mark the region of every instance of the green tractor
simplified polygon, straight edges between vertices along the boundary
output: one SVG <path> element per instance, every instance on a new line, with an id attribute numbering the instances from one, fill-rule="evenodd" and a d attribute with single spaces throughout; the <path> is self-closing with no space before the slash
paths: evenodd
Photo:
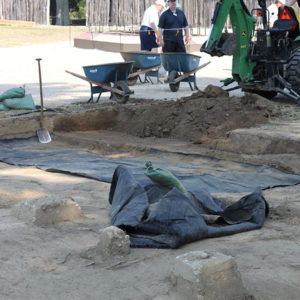
<path id="1" fill-rule="evenodd" d="M 250 13 L 243 0 L 220 0 L 216 5 L 213 17 L 211 30 L 208 39 L 199 50 L 214 56 L 233 55 L 232 70 L 232 77 L 224 81 L 225 86 L 237 81 L 238 86 L 227 90 L 228 91 L 239 88 L 245 91 L 258 94 L 270 99 L 276 96 L 278 93 L 286 96 L 300 105 L 300 29 L 297 11 L 293 7 L 285 6 L 279 10 L 278 19 L 271 28 L 269 25 L 269 12 L 266 6 L 266 0 L 258 0 L 259 8 L 255 8 Z M 229 15 L 232 26 L 232 32 L 222 31 Z M 300 0 L 298 0 L 298 5 L 300 5 Z"/>

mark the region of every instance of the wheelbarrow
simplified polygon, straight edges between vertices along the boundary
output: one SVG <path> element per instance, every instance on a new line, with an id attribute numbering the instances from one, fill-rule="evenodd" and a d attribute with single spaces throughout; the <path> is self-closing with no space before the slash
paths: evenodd
<path id="1" fill-rule="evenodd" d="M 105 64 L 99 65 L 83 66 L 84 74 L 85 72 L 86 77 L 66 70 L 66 72 L 74 76 L 82 79 L 90 83 L 91 92 L 91 96 L 88 102 L 93 102 L 93 94 L 99 94 L 96 102 L 98 102 L 103 92 L 111 92 L 111 97 L 109 98 L 114 98 L 118 103 L 123 104 L 127 102 L 131 93 L 132 95 L 134 92 L 129 89 L 127 79 L 128 81 L 128 76 L 133 65 L 134 61 L 130 61 L 126 62 L 122 62 Z"/>
<path id="2" fill-rule="evenodd" d="M 158 75 L 158 71 L 153 69 L 161 67 L 161 58 L 159 53 L 143 52 L 135 52 L 119 52 L 125 61 L 134 61 L 132 73 L 128 75 L 128 85 L 130 86 L 135 85 L 138 79 L 139 79 L 141 83 L 149 82 L 153 83 L 150 77 L 157 77 L 157 81 L 159 82 Z M 143 82 L 140 77 L 141 74 L 145 74 L 145 79 Z"/>
<path id="3" fill-rule="evenodd" d="M 200 57 L 192 54 L 184 53 L 161 53 L 161 60 L 164 67 L 168 72 L 168 78 L 166 82 L 169 83 L 170 90 L 173 92 L 177 92 L 180 86 L 180 82 L 188 82 L 190 87 L 192 91 L 198 89 L 196 82 L 196 72 L 208 65 L 211 62 L 208 62 L 200 66 L 199 67 Z M 195 88 L 191 87 L 193 82 L 194 87 Z"/>

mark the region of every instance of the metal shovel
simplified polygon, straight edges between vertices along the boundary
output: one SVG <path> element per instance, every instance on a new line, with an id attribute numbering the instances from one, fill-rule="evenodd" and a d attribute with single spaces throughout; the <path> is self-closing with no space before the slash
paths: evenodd
<path id="1" fill-rule="evenodd" d="M 40 114 L 40 127 L 37 131 L 37 133 L 39 140 L 40 143 L 47 143 L 51 142 L 51 137 L 48 131 L 44 126 L 43 121 L 44 121 L 43 116 L 44 107 L 43 106 L 43 99 L 42 84 L 41 69 L 40 64 L 41 58 L 37 58 L 38 63 L 39 76 L 40 92 L 41 109 Z"/>

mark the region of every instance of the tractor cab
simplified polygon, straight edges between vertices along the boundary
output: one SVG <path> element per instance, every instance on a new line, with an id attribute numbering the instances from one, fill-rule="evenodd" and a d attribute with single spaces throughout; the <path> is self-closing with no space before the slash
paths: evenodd
<path id="1" fill-rule="evenodd" d="M 279 9 L 279 15 L 273 26 L 269 28 L 269 16 L 267 8 L 265 6 L 261 8 L 256 8 L 252 10 L 251 15 L 256 19 L 256 23 L 253 29 L 248 58 L 253 61 L 262 62 L 270 61 L 273 63 L 287 63 L 290 57 L 293 42 L 296 37 L 299 36 L 300 28 L 299 26 L 300 22 L 298 12 L 292 7 L 286 6 L 282 9 Z"/>
<path id="2" fill-rule="evenodd" d="M 297 37 L 300 33 L 300 21 L 299 16 L 297 11 L 294 7 L 286 6 L 282 9 L 280 9 L 279 13 L 279 17 L 277 21 L 275 22 L 273 27 L 275 27 L 275 25 L 279 28 L 286 26 L 285 24 L 291 23 L 290 24 L 288 30 L 289 31 L 289 35 L 292 39 L 292 37 Z"/>
<path id="3" fill-rule="evenodd" d="M 293 31 L 293 21 L 288 19 L 279 19 L 275 21 L 273 27 L 270 28 L 270 32 L 273 36 L 274 35 L 282 33 L 288 33 L 290 37 L 290 35 Z"/>

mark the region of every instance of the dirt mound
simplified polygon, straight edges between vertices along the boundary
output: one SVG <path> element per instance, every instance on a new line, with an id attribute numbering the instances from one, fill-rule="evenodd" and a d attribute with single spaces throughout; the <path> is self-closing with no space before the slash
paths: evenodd
<path id="1" fill-rule="evenodd" d="M 274 117 L 279 114 L 278 108 L 274 105 L 266 105 L 260 101 L 259 96 L 246 96 L 242 98 L 231 97 L 220 88 L 209 86 L 204 92 L 200 91 L 196 92 L 192 96 L 183 98 L 176 101 L 168 101 L 134 100 L 128 105 L 115 107 L 115 122 L 110 123 L 110 128 L 101 128 L 114 130 L 141 137 L 160 137 L 181 139 L 197 143 L 202 143 L 212 139 L 224 137 L 228 131 L 238 128 L 247 128 L 268 121 L 269 118 Z"/>
<path id="2" fill-rule="evenodd" d="M 65 131 L 76 131 L 107 130 L 116 131 L 139 137 L 153 137 L 178 139 L 199 144 L 226 137 L 227 132 L 239 128 L 248 128 L 266 122 L 270 119 L 279 116 L 282 112 L 280 106 L 259 96 L 253 95 L 247 95 L 241 98 L 235 97 L 229 97 L 227 92 L 215 86 L 209 86 L 203 91 L 199 91 L 188 97 L 181 98 L 176 101 L 165 101 L 138 99 L 133 99 L 123 106 L 114 101 L 101 103 L 79 103 L 66 107 L 57 108 L 55 112 L 45 112 L 45 125 L 50 132 Z M 1 112 L 0 127 L 0 137 L 5 138 L 18 138 L 34 136 L 39 124 L 39 112 L 15 117 L 16 112 Z"/>

